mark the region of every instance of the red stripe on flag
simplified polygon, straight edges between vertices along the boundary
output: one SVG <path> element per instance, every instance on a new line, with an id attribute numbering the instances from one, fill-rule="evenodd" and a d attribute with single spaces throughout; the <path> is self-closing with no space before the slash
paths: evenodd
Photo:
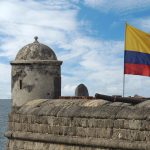
<path id="1" fill-rule="evenodd" d="M 125 63 L 124 66 L 124 74 L 130 74 L 137 75 L 150 76 L 150 66 L 149 65 L 137 64 L 133 64 Z"/>

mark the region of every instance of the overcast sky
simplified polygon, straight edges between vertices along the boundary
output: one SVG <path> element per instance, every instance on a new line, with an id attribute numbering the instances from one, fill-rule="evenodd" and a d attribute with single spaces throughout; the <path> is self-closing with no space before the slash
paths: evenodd
<path id="1" fill-rule="evenodd" d="M 0 0 L 0 98 L 11 98 L 10 79 L 10 73 L 11 67 L 9 62 L 14 59 L 18 51 L 25 45 L 34 41 L 34 36 L 38 36 L 40 42 L 49 46 L 54 50 L 59 60 L 63 60 L 62 71 L 62 95 L 74 95 L 74 90 L 78 84 L 83 83 L 88 87 L 90 95 L 94 95 L 96 92 L 104 94 L 116 95 L 117 94 L 122 94 L 123 68 L 124 40 L 124 27 L 126 22 L 146 32 L 150 33 L 150 0 Z M 150 78 L 140 76 L 126 75 L 126 87 L 125 92 L 126 96 L 137 94 L 150 97 L 149 86 L 150 88 Z"/>

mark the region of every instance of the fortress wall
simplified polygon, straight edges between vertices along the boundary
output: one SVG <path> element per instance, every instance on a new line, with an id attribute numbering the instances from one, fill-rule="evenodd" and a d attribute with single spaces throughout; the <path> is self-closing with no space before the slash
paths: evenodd
<path id="1" fill-rule="evenodd" d="M 127 105 L 120 103 L 110 103 L 106 101 L 100 100 L 83 100 L 85 101 L 70 100 L 59 103 L 61 100 L 55 101 L 47 101 L 35 104 L 35 101 L 32 106 L 31 103 L 22 107 L 19 111 L 10 113 L 9 117 L 8 130 L 5 135 L 9 138 L 7 146 L 7 150 L 58 150 L 110 150 L 114 149 L 119 150 L 125 149 L 126 150 L 150 150 L 150 111 L 148 107 L 145 107 L 144 103 L 139 106 L 133 106 Z M 148 106 L 149 102 L 146 102 L 146 106 Z"/>
<path id="2" fill-rule="evenodd" d="M 11 149 L 15 149 L 12 147 L 16 147 L 17 150 L 19 146 L 19 150 L 31 150 L 31 149 L 33 150 L 33 148 L 36 150 L 108 150 L 110 149 L 98 148 L 93 147 L 93 148 L 85 146 L 68 145 L 61 144 L 47 143 L 38 142 L 26 141 L 17 140 L 18 141 L 16 141 L 15 139 L 14 141 L 10 141 L 9 144 L 10 148 L 9 146 L 9 149 L 13 148 Z"/>

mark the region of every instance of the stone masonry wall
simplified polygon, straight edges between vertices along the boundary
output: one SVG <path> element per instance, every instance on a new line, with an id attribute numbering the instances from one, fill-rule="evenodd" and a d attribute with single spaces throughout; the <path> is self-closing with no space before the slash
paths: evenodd
<path id="1" fill-rule="evenodd" d="M 132 106 L 127 104 L 119 103 L 112 103 L 102 100 L 60 100 L 46 101 L 39 100 L 37 101 L 29 102 L 28 104 L 23 106 L 19 111 L 10 113 L 9 117 L 8 130 L 5 135 L 9 138 L 7 146 L 7 150 L 114 150 L 112 149 L 121 150 L 150 150 L 150 110 L 149 108 L 150 104 L 148 101 L 136 106 Z"/>
<path id="2" fill-rule="evenodd" d="M 38 62 L 36 63 L 31 61 L 31 63 L 23 64 L 12 64 L 12 100 L 13 98 L 12 104 L 13 108 L 15 105 L 16 107 L 21 106 L 28 101 L 39 98 L 47 99 L 54 98 L 59 98 L 59 97 L 61 94 L 61 77 L 60 66 L 59 62 L 49 62 Z M 21 86 L 20 84 L 21 81 Z"/>

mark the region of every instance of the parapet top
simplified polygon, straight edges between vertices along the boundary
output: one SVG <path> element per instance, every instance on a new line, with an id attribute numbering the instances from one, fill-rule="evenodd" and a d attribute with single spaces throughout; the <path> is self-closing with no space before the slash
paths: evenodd
<path id="1" fill-rule="evenodd" d="M 120 119 L 127 119 L 125 118 L 132 119 L 148 119 L 150 115 L 150 108 L 149 110 L 150 105 L 150 101 L 148 100 L 139 104 L 135 105 L 127 104 L 128 103 L 115 102 L 111 102 L 101 99 L 55 99 L 51 100 L 45 99 L 37 99 L 28 102 L 21 107 L 17 112 L 17 113 L 22 114 L 34 115 L 47 116 L 68 117 L 79 117 L 84 118 L 82 117 L 95 118 L 107 118 L 111 119 L 115 118 Z"/>
<path id="2" fill-rule="evenodd" d="M 34 37 L 35 41 L 34 42 L 27 45 L 20 49 L 20 50 L 16 56 L 15 61 L 26 60 L 57 60 L 57 58 L 54 52 L 51 48 L 46 45 L 42 44 L 43 43 L 38 42 L 38 37 L 36 36 Z"/>

